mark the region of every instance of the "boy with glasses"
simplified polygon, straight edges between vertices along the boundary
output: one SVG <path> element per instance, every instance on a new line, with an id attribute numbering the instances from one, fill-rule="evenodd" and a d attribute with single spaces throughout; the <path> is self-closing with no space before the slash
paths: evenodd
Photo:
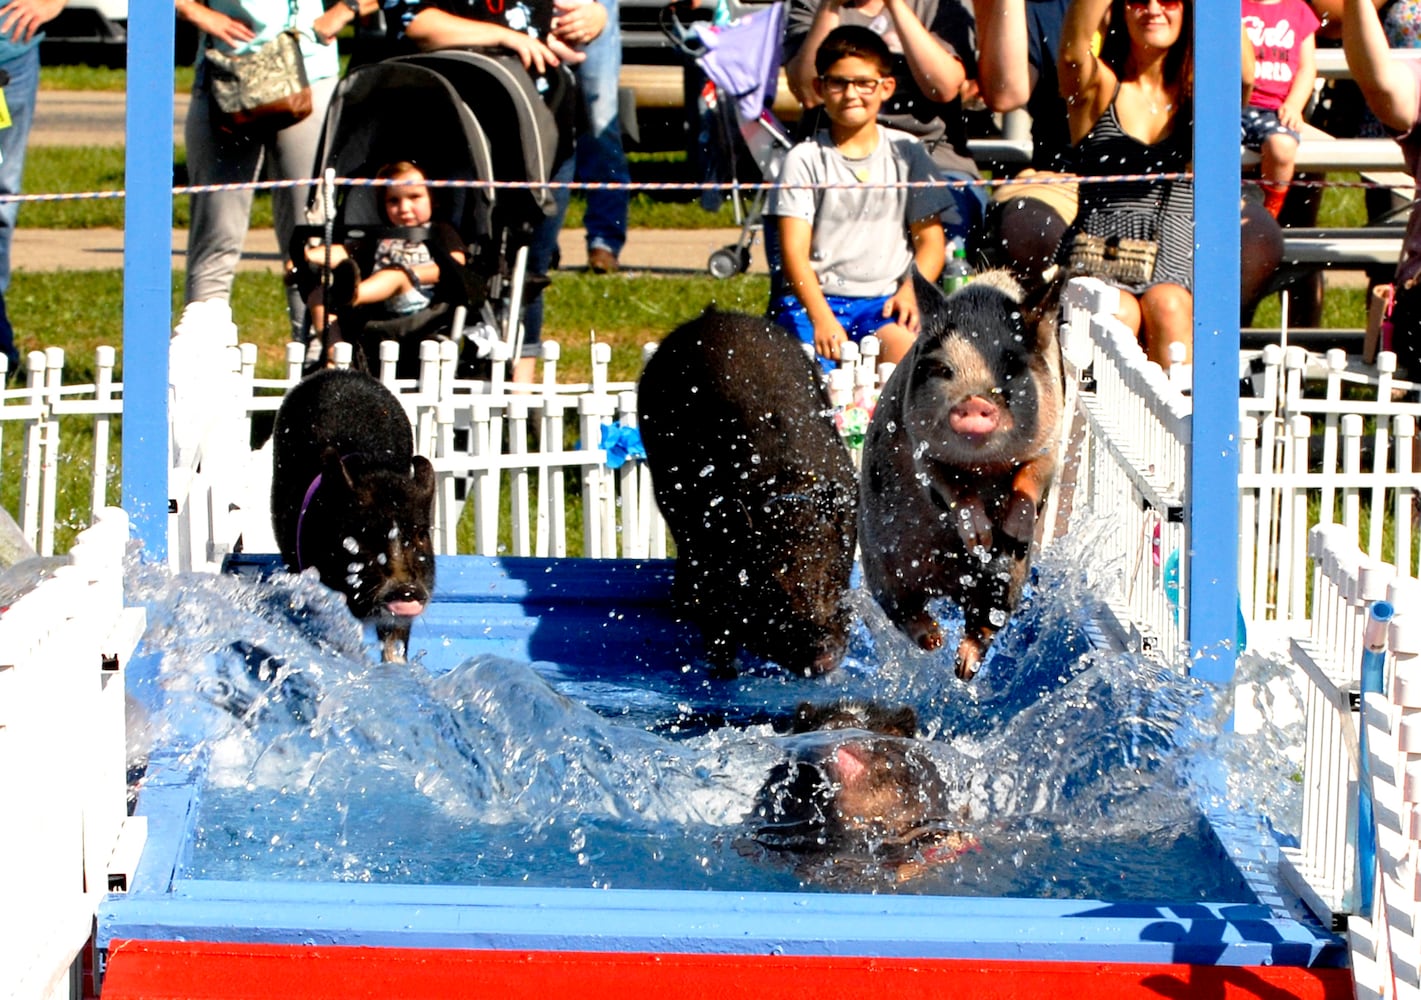
<path id="1" fill-rule="evenodd" d="M 877 124 L 879 109 L 895 90 L 890 51 L 881 37 L 864 26 L 840 26 L 826 35 L 816 54 L 813 88 L 827 115 L 828 127 L 789 150 L 767 212 L 777 220 L 785 290 L 771 302 L 770 317 L 813 347 L 827 371 L 841 358 L 842 343 L 874 333 L 882 343 L 882 361 L 896 362 L 908 351 L 919 329 L 919 309 L 911 278 L 915 268 L 929 281 L 936 281 L 944 264 L 946 242 L 940 215 L 954 203 L 948 188 L 930 183 L 941 179 L 930 156 L 915 136 Z"/>

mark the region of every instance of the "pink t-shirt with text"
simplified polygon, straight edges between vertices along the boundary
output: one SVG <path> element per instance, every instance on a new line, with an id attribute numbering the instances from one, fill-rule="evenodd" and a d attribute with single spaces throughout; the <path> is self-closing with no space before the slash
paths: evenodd
<path id="1" fill-rule="evenodd" d="M 1249 105 L 1257 108 L 1276 110 L 1286 98 L 1299 65 L 1301 45 L 1321 26 L 1318 17 L 1304 0 L 1277 0 L 1271 3 L 1243 0 L 1242 7 L 1243 24 L 1255 51 L 1255 81 Z"/>

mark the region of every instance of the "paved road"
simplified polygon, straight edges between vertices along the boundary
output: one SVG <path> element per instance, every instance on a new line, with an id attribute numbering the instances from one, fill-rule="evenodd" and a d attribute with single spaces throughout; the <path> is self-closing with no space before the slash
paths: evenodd
<path id="1" fill-rule="evenodd" d="M 27 229 L 23 225 L 15 232 L 12 254 L 15 270 L 38 271 L 114 269 L 123 267 L 123 231 L 116 229 L 71 230 Z M 661 274 L 703 274 L 711 252 L 736 240 L 737 230 L 705 229 L 701 230 L 638 230 L 631 233 L 621 259 L 627 271 Z M 249 234 L 241 265 L 241 269 L 276 272 L 282 267 L 272 230 L 254 230 Z M 586 265 L 585 235 L 582 230 L 565 230 L 560 239 L 563 269 L 580 270 Z M 183 230 L 173 230 L 173 267 L 182 268 L 187 233 Z M 752 252 L 752 273 L 767 273 L 762 247 L 757 245 Z"/>
<path id="2" fill-rule="evenodd" d="M 70 146 L 83 145 L 116 146 L 123 145 L 125 140 L 125 95 L 120 92 L 105 92 L 42 90 L 39 96 L 30 141 L 33 146 Z M 175 144 L 182 144 L 182 126 L 189 100 L 188 94 L 177 94 L 175 98 L 175 112 L 173 126 Z"/>

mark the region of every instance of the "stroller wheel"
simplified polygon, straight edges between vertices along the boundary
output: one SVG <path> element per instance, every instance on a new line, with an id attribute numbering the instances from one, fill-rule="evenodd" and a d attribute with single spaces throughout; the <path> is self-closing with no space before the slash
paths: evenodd
<path id="1" fill-rule="evenodd" d="M 708 270 L 711 275 L 719 279 L 726 279 L 747 271 L 750 264 L 750 248 L 736 245 L 730 245 L 713 252 L 708 261 Z"/>

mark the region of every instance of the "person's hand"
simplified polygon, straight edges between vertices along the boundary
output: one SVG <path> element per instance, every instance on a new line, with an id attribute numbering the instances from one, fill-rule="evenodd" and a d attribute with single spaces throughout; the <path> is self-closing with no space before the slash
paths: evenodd
<path id="1" fill-rule="evenodd" d="M 200 31 L 231 48 L 235 48 L 250 42 L 256 37 L 256 33 L 249 24 L 214 10 L 204 4 L 191 0 L 187 0 L 177 7 L 178 13 Z"/>
<path id="2" fill-rule="evenodd" d="M 1279 123 L 1285 127 L 1295 132 L 1300 131 L 1303 124 L 1303 118 L 1300 112 L 1285 102 L 1277 110 Z"/>
<path id="3" fill-rule="evenodd" d="M 605 28 L 608 20 L 608 10 L 600 3 L 575 0 L 555 0 L 555 12 L 552 24 L 552 31 L 556 38 L 570 47 L 583 46 L 597 38 Z"/>
<path id="4" fill-rule="evenodd" d="M 549 68 L 561 64 L 558 56 L 544 43 L 525 34 L 507 28 L 499 45 L 513 52 L 528 71 L 536 75 L 545 73 Z"/>
<path id="5" fill-rule="evenodd" d="M 814 346 L 817 353 L 822 356 L 831 360 L 837 361 L 841 359 L 841 347 L 849 339 L 847 333 L 837 319 L 832 317 L 824 323 L 814 323 Z"/>
<path id="6" fill-rule="evenodd" d="M 570 47 L 554 34 L 548 38 L 547 45 L 564 64 L 575 65 L 585 61 L 587 57 L 587 52 Z"/>
<path id="7" fill-rule="evenodd" d="M 44 25 L 55 17 L 64 6 L 64 0 L 11 0 L 0 7 L 0 34 L 21 43 L 28 43 Z"/>
<path id="8" fill-rule="evenodd" d="M 921 316 L 911 277 L 903 282 L 893 296 L 885 303 L 882 314 L 885 319 L 893 319 L 910 332 L 917 333 L 921 325 Z"/>
<path id="9" fill-rule="evenodd" d="M 323 45 L 330 45 L 348 22 L 349 10 L 342 3 L 327 9 L 312 22 L 312 30 L 317 40 Z"/>

